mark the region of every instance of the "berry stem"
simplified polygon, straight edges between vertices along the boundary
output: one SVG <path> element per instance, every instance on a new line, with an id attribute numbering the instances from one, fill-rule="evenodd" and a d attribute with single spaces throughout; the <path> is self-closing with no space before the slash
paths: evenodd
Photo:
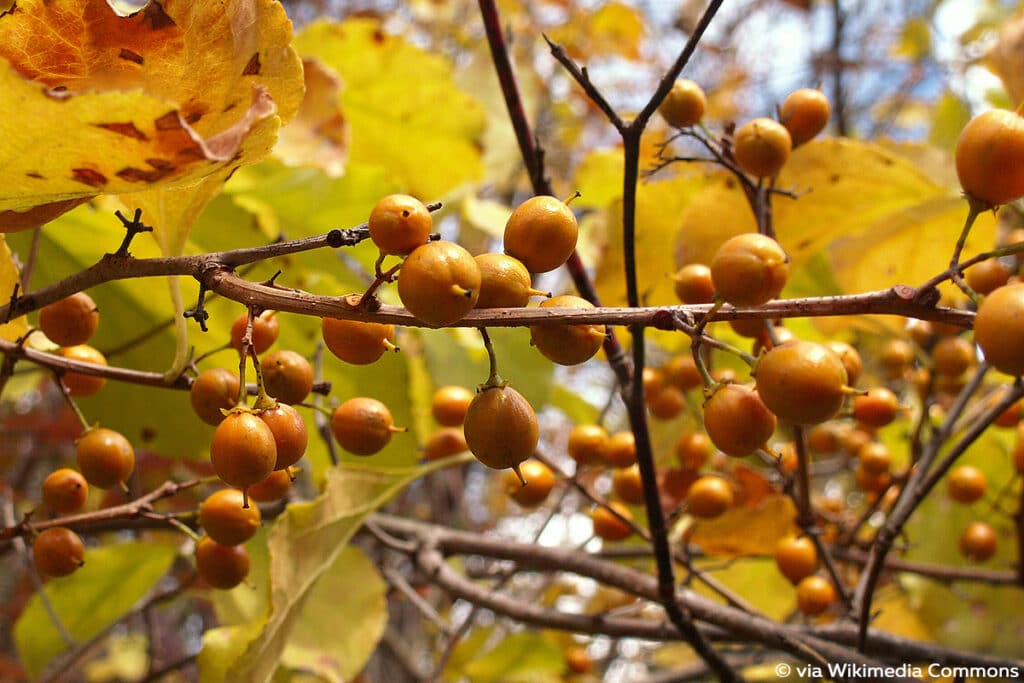
<path id="1" fill-rule="evenodd" d="M 481 388 L 484 389 L 494 387 L 502 387 L 507 384 L 498 373 L 498 369 L 496 356 L 491 339 L 485 327 L 480 327 L 479 330 L 484 342 L 485 348 L 488 354 L 489 364 L 489 376 L 487 380 Z"/>
<path id="2" fill-rule="evenodd" d="M 87 419 L 68 389 L 64 383 L 62 377 L 62 373 L 55 373 L 55 377 L 62 395 L 69 406 L 79 419 L 84 431 L 87 431 L 92 428 Z"/>
<path id="3" fill-rule="evenodd" d="M 156 515 L 155 517 L 167 522 L 171 526 L 191 538 L 197 544 L 202 540 L 202 536 L 193 529 L 173 516 L 163 515 Z"/>

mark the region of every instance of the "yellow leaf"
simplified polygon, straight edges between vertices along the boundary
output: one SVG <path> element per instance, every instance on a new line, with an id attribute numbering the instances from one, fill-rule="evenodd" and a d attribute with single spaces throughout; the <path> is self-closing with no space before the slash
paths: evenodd
<path id="1" fill-rule="evenodd" d="M 0 16 L 0 134 L 6 142 L 0 156 L 0 229 L 33 227 L 96 194 L 133 192 L 153 187 L 191 184 L 224 168 L 256 161 L 270 151 L 279 122 L 293 116 L 302 94 L 301 65 L 290 46 L 291 26 L 280 4 L 269 0 L 231 0 L 221 3 L 197 3 L 175 0 L 150 4 L 135 14 L 120 16 L 103 0 L 23 0 L 15 11 Z M 238 153 L 247 137 L 261 140 Z"/>
<path id="2" fill-rule="evenodd" d="M 935 639 L 932 631 L 928 628 L 918 613 L 911 607 L 907 595 L 896 584 L 890 584 L 879 589 L 872 603 L 872 611 L 875 616 L 872 622 L 872 626 L 892 634 L 920 642 L 931 642 Z"/>
<path id="3" fill-rule="evenodd" d="M 297 115 L 282 129 L 273 154 L 289 166 L 301 166 L 306 165 L 319 167 L 330 177 L 340 177 L 344 172 L 349 142 L 348 126 L 340 105 L 341 80 L 330 68 L 313 59 L 304 59 L 303 63 L 305 87 L 305 93 Z"/>
<path id="4" fill-rule="evenodd" d="M 581 59 L 611 55 L 617 55 L 631 59 L 640 59 L 640 43 L 646 31 L 642 16 L 638 9 L 613 0 L 605 4 L 595 11 L 589 8 L 576 8 L 566 24 L 551 32 L 552 41 L 561 44 L 574 59 Z"/>
<path id="5" fill-rule="evenodd" d="M 796 511 L 790 498 L 779 494 L 773 494 L 764 498 L 758 505 L 734 507 L 715 519 L 697 521 L 691 540 L 707 554 L 719 557 L 731 557 L 755 555 L 772 555 L 779 540 L 788 535 L 799 532 L 794 522 Z"/>
<path id="6" fill-rule="evenodd" d="M 458 89 L 453 81 L 451 64 L 441 57 L 428 53 L 399 37 L 386 33 L 378 20 L 358 17 L 340 24 L 323 21 L 312 23 L 296 39 L 296 45 L 303 55 L 318 58 L 336 71 L 346 85 L 340 100 L 351 128 L 350 162 L 383 166 L 403 190 L 426 200 L 435 198 L 463 183 L 479 178 L 483 170 L 480 145 L 486 121 L 483 109 L 474 98 Z"/>
<path id="7" fill-rule="evenodd" d="M 11 251 L 6 242 L 4 236 L 0 233 L 0 300 L 8 300 L 15 290 L 15 286 L 20 282 L 20 273 L 13 260 Z M 28 325 L 24 315 L 4 324 L 0 324 L 0 338 L 9 341 L 14 341 L 23 336 L 28 330 Z"/>
<path id="8" fill-rule="evenodd" d="M 580 197 L 574 201 L 574 205 L 581 207 L 596 208 L 605 208 L 613 201 L 622 196 L 623 184 L 623 155 L 621 149 L 600 149 L 589 152 L 577 167 L 574 181 L 575 189 L 581 193 Z"/>
<path id="9" fill-rule="evenodd" d="M 906 58 L 909 62 L 917 62 L 923 59 L 930 53 L 932 44 L 930 23 L 924 17 L 917 17 L 908 20 L 904 25 L 899 39 L 891 50 L 893 56 Z"/>
<path id="10" fill-rule="evenodd" d="M 999 30 L 997 39 L 990 49 L 986 56 L 986 65 L 1001 79 L 1014 107 L 1024 100 L 1024 66 L 1020 59 L 1020 48 L 1021 42 L 1024 38 L 1024 11 L 1007 20 Z"/>

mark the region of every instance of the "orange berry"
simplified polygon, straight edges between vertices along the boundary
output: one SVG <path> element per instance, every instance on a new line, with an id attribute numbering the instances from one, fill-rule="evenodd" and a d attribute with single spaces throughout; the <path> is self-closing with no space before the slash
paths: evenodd
<path id="1" fill-rule="evenodd" d="M 977 199 L 992 205 L 1000 205 L 1024 196 L 1024 120 L 1017 113 L 1006 110 L 994 109 L 982 113 L 970 120 L 961 132 L 955 149 L 955 161 L 958 178 L 964 191 Z"/>
<path id="2" fill-rule="evenodd" d="M 376 361 L 388 350 L 398 350 L 394 344 L 395 330 L 394 325 L 340 319 L 325 317 L 322 321 L 322 336 L 327 347 L 337 358 L 353 365 L 366 365 Z"/>
<path id="3" fill-rule="evenodd" d="M 314 382 L 314 374 L 312 366 L 307 359 L 295 351 L 283 349 L 270 352 L 261 359 L 261 367 L 266 392 L 275 399 L 290 405 L 301 403 L 306 399 L 312 390 Z"/>
<path id="4" fill-rule="evenodd" d="M 224 368 L 213 368 L 201 372 L 194 380 L 190 389 L 190 403 L 197 416 L 206 423 L 215 426 L 220 424 L 225 418 L 224 410 L 229 410 L 237 405 L 239 393 L 239 379 L 237 374 Z"/>
<path id="5" fill-rule="evenodd" d="M 509 386 L 496 387 L 484 387 L 474 398 L 467 411 L 464 423 L 464 434 L 470 450 L 481 463 L 493 469 L 518 468 L 519 464 L 532 456 L 539 442 L 539 427 L 536 415 L 530 403 L 517 391 Z"/>
<path id="6" fill-rule="evenodd" d="M 390 441 L 393 433 L 406 430 L 394 426 L 393 418 L 390 411 L 385 404 L 375 399 L 366 397 L 355 397 L 344 402 L 333 411 L 331 419 L 331 430 L 338 443 L 347 451 L 355 455 L 366 456 L 372 455 L 383 449 Z"/>
<path id="7" fill-rule="evenodd" d="M 71 514 L 80 511 L 84 506 L 88 496 L 88 484 L 81 472 L 68 468 L 62 468 L 50 473 L 44 480 L 42 486 L 42 502 L 51 511 L 58 514 Z"/>
<path id="8" fill-rule="evenodd" d="M 212 587 L 218 589 L 225 590 L 233 588 L 241 583 L 247 577 L 250 567 L 250 558 L 248 552 L 243 545 L 226 546 L 218 543 L 208 537 L 204 537 L 196 546 L 196 566 L 199 577 Z"/>
<path id="9" fill-rule="evenodd" d="M 576 325 L 552 324 L 539 324 L 530 326 L 531 343 L 548 359 L 558 364 L 569 366 L 582 363 L 594 356 L 600 349 L 606 337 L 605 325 L 587 323 Z M 571 295 L 562 295 L 543 301 L 539 308 L 553 308 L 594 309 L 593 304 L 583 298 Z"/>
<path id="10" fill-rule="evenodd" d="M 227 546 L 237 545 L 250 539 L 259 529 L 261 522 L 261 512 L 255 504 L 244 508 L 244 497 L 241 490 L 230 488 L 216 491 L 208 496 L 199 507 L 199 522 L 209 537 L 218 543 Z"/>
<path id="11" fill-rule="evenodd" d="M 609 465 L 615 468 L 624 468 L 629 467 L 636 463 L 636 451 L 635 438 L 633 432 L 629 431 L 620 431 L 609 436 L 605 452 L 605 458 Z"/>
<path id="12" fill-rule="evenodd" d="M 773 176 L 779 172 L 789 157 L 793 144 L 789 131 L 781 124 L 771 118 L 757 118 L 738 128 L 734 134 L 733 153 L 737 163 L 744 171 L 758 177 Z"/>
<path id="13" fill-rule="evenodd" d="M 978 309 L 974 323 L 974 339 L 983 352 L 986 362 L 1004 373 L 1015 376 L 1024 375 L 1024 346 L 1018 342 L 1024 334 L 1024 284 L 1010 284 L 996 289 L 983 300 Z"/>
<path id="14" fill-rule="evenodd" d="M 638 465 L 635 464 L 627 468 L 615 468 L 612 473 L 612 490 L 621 500 L 629 504 L 638 505 L 643 503 L 645 499 L 642 480 Z"/>
<path id="15" fill-rule="evenodd" d="M 280 470 L 275 470 L 262 481 L 249 487 L 247 492 L 250 499 L 257 502 L 271 502 L 279 500 L 286 496 L 292 485 L 293 477 L 291 467 Z"/>
<path id="16" fill-rule="evenodd" d="M 277 450 L 273 432 L 269 426 L 255 414 L 250 412 L 236 412 L 228 415 L 217 427 L 211 441 L 210 454 L 215 473 L 228 485 L 243 489 L 263 481 L 274 469 L 277 459 Z"/>
<path id="17" fill-rule="evenodd" d="M 574 252 L 578 236 L 577 218 L 565 203 L 554 197 L 541 195 L 528 199 L 515 208 L 504 229 L 504 244 L 505 252 L 521 261 L 531 273 L 541 273 L 553 270 L 564 264 Z"/>
<path id="18" fill-rule="evenodd" d="M 461 453 L 469 450 L 463 430 L 459 427 L 444 427 L 433 433 L 428 439 L 423 449 L 422 460 L 427 461 L 433 461 Z"/>
<path id="19" fill-rule="evenodd" d="M 424 204 L 414 197 L 403 194 L 391 194 L 379 200 L 372 210 L 368 222 L 368 229 L 371 239 L 383 254 L 394 255 L 406 255 L 428 241 L 432 227 L 432 216 Z"/>
<path id="20" fill-rule="evenodd" d="M 962 555 L 972 562 L 983 562 L 995 555 L 998 544 L 998 538 L 993 528 L 985 522 L 976 521 L 969 524 L 962 533 L 958 542 L 958 546 Z"/>
<path id="21" fill-rule="evenodd" d="M 702 88 L 694 81 L 687 79 L 680 79 L 675 81 L 671 89 L 658 107 L 658 112 L 670 126 L 679 128 L 692 126 L 700 122 L 703 116 L 707 105 L 706 96 Z"/>
<path id="22" fill-rule="evenodd" d="M 527 509 L 537 507 L 547 499 L 556 482 L 556 478 L 552 472 L 545 464 L 535 460 L 527 460 L 520 465 L 520 471 L 527 484 L 522 484 L 517 473 L 507 469 L 503 474 L 503 482 L 506 490 L 516 503 Z"/>
<path id="23" fill-rule="evenodd" d="M 465 387 L 453 385 L 439 387 L 432 396 L 431 411 L 434 418 L 439 424 L 446 426 L 458 426 L 463 424 L 467 410 L 474 397 L 474 393 Z"/>
<path id="24" fill-rule="evenodd" d="M 836 591 L 831 582 L 822 577 L 815 575 L 805 577 L 799 582 L 796 589 L 798 609 L 804 614 L 814 616 L 824 612 L 836 601 Z"/>
<path id="25" fill-rule="evenodd" d="M 607 541 L 619 541 L 624 540 L 633 534 L 633 528 L 605 507 L 595 507 L 590 514 L 595 535 Z M 617 501 L 609 502 L 608 507 L 612 508 L 627 520 L 633 520 L 632 515 L 627 507 Z"/>
<path id="26" fill-rule="evenodd" d="M 95 427 L 87 430 L 76 442 L 77 463 L 82 474 L 89 483 L 99 488 L 110 488 L 118 485 L 127 480 L 135 466 L 135 453 L 131 444 L 121 433 L 105 428 Z"/>
<path id="27" fill-rule="evenodd" d="M 711 441 L 704 432 L 686 432 L 681 435 L 676 443 L 676 454 L 681 467 L 687 470 L 697 470 L 704 466 L 711 454 L 712 448 Z"/>
<path id="28" fill-rule="evenodd" d="M 757 306 L 778 297 L 788 278 L 788 257 L 779 244 L 772 238 L 755 233 L 745 233 L 735 236 L 723 243 L 716 253 L 710 266 L 716 293 L 725 301 L 735 306 Z"/>
<path id="29" fill-rule="evenodd" d="M 63 577 L 72 573 L 84 564 L 84 545 L 80 537 L 74 532 L 64 527 L 53 527 L 43 531 L 36 536 L 32 543 L 33 559 L 37 570 L 42 576 L 53 577 Z"/>
<path id="30" fill-rule="evenodd" d="M 85 374 L 79 372 L 67 371 L 62 376 L 62 381 L 71 396 L 78 397 L 85 397 L 94 395 L 99 392 L 106 383 L 106 379 L 102 376 Z M 107 366 L 107 361 L 101 352 L 90 346 L 84 344 L 62 348 L 59 352 L 65 359 Z"/>
<path id="31" fill-rule="evenodd" d="M 734 499 L 732 488 L 728 482 L 717 476 L 709 475 L 698 478 L 689 488 L 687 496 L 688 511 L 692 516 L 703 519 L 718 517 L 733 505 Z"/>
<path id="32" fill-rule="evenodd" d="M 766 406 L 782 420 L 801 425 L 820 423 L 830 419 L 838 413 L 849 390 L 847 383 L 847 373 L 841 359 L 826 346 L 814 342 L 797 341 L 774 347 L 760 358 L 756 367 L 757 391 Z"/>
<path id="33" fill-rule="evenodd" d="M 279 332 L 279 324 L 275 313 L 271 311 L 265 311 L 253 319 L 252 335 L 251 340 L 253 350 L 258 355 L 263 353 L 269 349 L 277 339 Z M 243 340 L 248 324 L 248 313 L 243 313 L 234 320 L 230 329 L 230 344 L 237 352 L 242 353 Z"/>
<path id="34" fill-rule="evenodd" d="M 590 465 L 602 463 L 606 460 L 609 443 L 609 435 L 603 427 L 593 424 L 576 425 L 569 434 L 567 449 L 568 454 L 575 460 L 578 465 Z"/>
<path id="35" fill-rule="evenodd" d="M 474 257 L 481 272 L 480 294 L 475 308 L 525 307 L 532 296 L 550 297 L 551 293 L 538 290 L 533 288 L 530 274 L 523 263 L 510 255 L 498 253 L 486 253 Z"/>
<path id="36" fill-rule="evenodd" d="M 308 443 L 308 433 L 304 420 L 295 408 L 279 401 L 275 407 L 259 411 L 258 416 L 270 429 L 273 434 L 277 454 L 273 470 L 283 470 L 299 461 L 305 453 Z"/>
<path id="37" fill-rule="evenodd" d="M 805 143 L 817 136 L 826 126 L 831 116 L 831 108 L 828 98 L 819 90 L 815 88 L 803 88 L 790 93 L 785 99 L 780 107 L 780 120 L 790 134 L 794 147 Z"/>
<path id="38" fill-rule="evenodd" d="M 84 292 L 79 292 L 45 306 L 39 311 L 39 328 L 51 341 L 60 346 L 74 346 L 87 343 L 94 335 L 98 327 L 99 317 L 96 305 L 92 298 Z"/>
<path id="39" fill-rule="evenodd" d="M 710 303 L 713 301 L 715 292 L 710 269 L 707 265 L 696 263 L 683 266 L 673 277 L 675 293 L 682 303 L 690 305 Z"/>
<path id="40" fill-rule="evenodd" d="M 451 324 L 463 318 L 476 304 L 479 296 L 482 278 L 479 266 L 467 250 L 452 242 L 441 240 L 421 245 L 405 259 L 398 277 L 398 292 L 403 304 L 414 317 L 430 325 L 442 326 Z"/>
<path id="41" fill-rule="evenodd" d="M 704 402 L 704 422 L 705 430 L 714 445 L 729 456 L 743 457 L 764 446 L 775 430 L 777 423 L 776 415 L 770 411 L 755 390 L 746 385 L 734 384 L 723 384 Z"/>
<path id="42" fill-rule="evenodd" d="M 950 470 L 947 482 L 950 497 L 957 502 L 965 504 L 974 503 L 983 497 L 987 487 L 987 481 L 983 471 L 971 465 L 962 465 Z"/>
<path id="43" fill-rule="evenodd" d="M 776 546 L 774 557 L 776 564 L 781 572 L 790 582 L 795 584 L 816 571 L 818 566 L 818 558 L 816 548 L 810 537 L 804 536 L 791 536 L 781 539 Z"/>

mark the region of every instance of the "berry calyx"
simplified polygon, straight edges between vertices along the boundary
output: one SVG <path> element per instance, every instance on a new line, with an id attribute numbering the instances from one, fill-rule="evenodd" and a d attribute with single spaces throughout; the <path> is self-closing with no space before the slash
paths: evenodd
<path id="1" fill-rule="evenodd" d="M 448 325 L 459 320 L 474 307 L 479 297 L 481 282 L 480 270 L 474 258 L 462 247 L 452 242 L 440 240 L 422 245 L 413 251 L 404 262 L 398 275 L 398 291 L 402 302 L 412 315 L 426 323 L 439 326 Z"/>
<path id="2" fill-rule="evenodd" d="M 325 317 L 322 321 L 322 337 L 327 348 L 340 360 L 356 365 L 365 365 L 375 362 L 387 351 L 398 350 L 394 343 L 395 337 L 395 329 L 393 325 L 340 319 Z"/>
<path id="3" fill-rule="evenodd" d="M 224 590 L 231 589 L 243 582 L 248 575 L 250 567 L 250 558 L 248 552 L 243 545 L 228 546 L 220 544 L 208 537 L 204 537 L 196 546 L 196 567 L 199 577 L 213 588 Z"/>
<path id="4" fill-rule="evenodd" d="M 1018 114 L 1009 110 L 994 109 L 980 114 L 969 121 L 960 133 L 955 152 L 955 164 L 960 184 L 967 194 L 990 205 L 1002 205 L 1024 195 L 1024 119 Z"/>
<path id="5" fill-rule="evenodd" d="M 704 403 L 704 422 L 705 430 L 714 445 L 720 450 L 730 456 L 743 457 L 764 446 L 774 432 L 777 425 L 777 417 L 768 408 L 754 389 L 746 385 L 734 384 L 725 384 L 718 387 Z"/>
<path id="6" fill-rule="evenodd" d="M 593 357 L 601 347 L 606 337 L 606 332 L 604 324 L 588 324 L 570 325 L 542 324 L 530 326 L 531 343 L 548 359 L 558 364 L 568 366 L 579 364 Z M 541 303 L 539 308 L 557 308 L 590 309 L 594 308 L 593 304 L 583 298 L 571 295 L 564 295 L 551 298 Z"/>
<path id="7" fill-rule="evenodd" d="M 270 427 L 254 413 L 246 410 L 239 410 L 228 415 L 215 430 L 210 447 L 211 460 L 216 474 L 227 484 L 245 491 L 249 486 L 261 482 L 274 470 L 277 459 L 277 449 L 274 435 Z"/>
<path id="8" fill-rule="evenodd" d="M 524 478 L 519 471 L 519 465 L 534 454 L 539 440 L 539 427 L 536 415 L 530 403 L 516 390 L 508 386 L 490 386 L 484 385 L 469 405 L 464 422 L 464 432 L 469 449 L 480 462 L 493 469 L 512 468 L 522 482 Z"/>
<path id="9" fill-rule="evenodd" d="M 61 380 L 70 395 L 74 397 L 85 397 L 94 395 L 99 392 L 106 383 L 106 379 L 102 376 L 85 374 L 68 370 L 62 375 Z M 97 349 L 85 344 L 60 348 L 60 355 L 70 360 L 107 366 L 106 358 Z"/>
<path id="10" fill-rule="evenodd" d="M 479 298 L 475 308 L 525 307 L 532 296 L 551 297 L 551 293 L 533 289 L 529 271 L 523 263 L 510 255 L 498 253 L 486 253 L 474 257 L 480 270 L 482 278 Z"/>
<path id="11" fill-rule="evenodd" d="M 78 468 L 89 483 L 99 488 L 110 488 L 121 484 L 126 481 L 133 471 L 135 463 L 135 454 L 131 443 L 120 433 L 107 428 L 95 427 L 87 430 L 76 442 L 76 451 Z"/>
<path id="12" fill-rule="evenodd" d="M 223 368 L 211 368 L 200 373 L 194 380 L 190 389 L 190 403 L 197 416 L 206 423 L 215 426 L 220 424 L 225 418 L 225 411 L 229 411 L 237 404 L 239 393 L 239 379 L 237 374 Z"/>
<path id="13" fill-rule="evenodd" d="M 244 507 L 245 501 L 242 491 L 233 488 L 219 490 L 209 495 L 199 506 L 199 522 L 209 537 L 218 543 L 227 546 L 237 545 L 250 539 L 259 529 L 261 522 L 261 513 L 257 506 Z"/>
<path id="14" fill-rule="evenodd" d="M 307 359 L 295 351 L 284 349 L 267 353 L 260 361 L 265 390 L 271 397 L 290 405 L 301 403 L 306 399 L 312 390 L 314 382 L 313 368 Z"/>
<path id="15" fill-rule="evenodd" d="M 504 244 L 505 252 L 521 261 L 531 273 L 542 273 L 556 269 L 567 261 L 575 249 L 578 236 L 578 224 L 575 215 L 563 201 L 551 196 L 541 195 L 530 198 L 515 208 L 506 225 L 504 233 Z"/>
<path id="16" fill-rule="evenodd" d="M 268 350 L 277 340 L 279 333 L 279 324 L 274 311 L 265 311 L 253 319 L 253 323 L 251 340 L 253 351 L 258 355 Z M 230 343 L 241 355 L 243 348 L 243 340 L 248 324 L 248 313 L 244 313 L 237 316 L 230 327 Z"/>
<path id="17" fill-rule="evenodd" d="M 694 81 L 687 79 L 680 79 L 675 81 L 671 89 L 657 109 L 659 113 L 669 125 L 679 128 L 692 126 L 700 122 L 704 114 L 707 103 L 706 96 L 702 88 Z"/>
<path id="18" fill-rule="evenodd" d="M 839 411 L 847 394 L 851 391 L 847 385 L 847 372 L 840 358 L 827 347 L 821 344 L 805 341 L 796 341 L 775 347 L 762 356 L 756 366 L 757 391 L 766 406 L 779 418 L 793 424 L 805 425 L 823 422 L 835 416 Z"/>
<path id="19" fill-rule="evenodd" d="M 33 558 L 37 571 L 42 575 L 48 577 L 62 577 L 71 574 L 84 564 L 84 545 L 80 537 L 74 532 L 64 527 L 52 527 L 41 532 L 34 539 L 32 545 Z"/>
<path id="20" fill-rule="evenodd" d="M 276 458 L 273 470 L 283 470 L 299 461 L 305 453 L 308 443 L 308 433 L 304 420 L 295 408 L 285 403 L 277 402 L 276 406 L 258 412 L 258 416 L 270 429 L 274 438 L 276 449 Z"/>
<path id="21" fill-rule="evenodd" d="M 331 431 L 340 446 L 353 455 L 366 456 L 372 455 L 383 449 L 390 441 L 393 433 L 407 430 L 395 426 L 390 410 L 381 401 L 368 397 L 355 397 L 344 402 L 333 411 L 331 419 Z"/>
<path id="22" fill-rule="evenodd" d="M 73 346 L 87 343 L 96 332 L 99 320 L 98 310 L 92 298 L 84 292 L 79 292 L 45 306 L 39 311 L 39 328 L 51 341 L 60 346 Z"/>
<path id="23" fill-rule="evenodd" d="M 770 118 L 762 117 L 750 121 L 737 129 L 734 135 L 733 153 L 737 163 L 744 171 L 758 177 L 768 177 L 776 175 L 788 159 L 793 145 L 790 133 L 783 125 Z"/>
<path id="24" fill-rule="evenodd" d="M 368 229 L 371 239 L 383 254 L 392 255 L 406 255 L 428 241 L 432 227 L 432 216 L 424 204 L 416 198 L 405 194 L 391 194 L 379 200 L 372 210 L 368 222 Z"/>
<path id="25" fill-rule="evenodd" d="M 81 473 L 69 468 L 62 468 L 50 473 L 44 480 L 42 486 L 42 502 L 51 511 L 58 514 L 70 514 L 78 512 L 83 508 L 88 496 L 88 483 Z"/>
<path id="26" fill-rule="evenodd" d="M 440 425 L 452 427 L 462 425 L 468 408 L 474 397 L 474 393 L 465 387 L 454 385 L 446 385 L 438 388 L 433 394 L 431 404 L 431 411 L 434 418 Z"/>
<path id="27" fill-rule="evenodd" d="M 790 134 L 793 147 L 803 144 L 817 136 L 827 125 L 831 116 L 831 106 L 829 100 L 821 90 L 814 88 L 801 88 L 789 94 L 784 100 L 779 110 L 780 121 Z"/>
<path id="28" fill-rule="evenodd" d="M 756 233 L 743 233 L 727 240 L 717 251 L 710 266 L 715 292 L 725 301 L 735 306 L 757 306 L 778 297 L 787 281 L 789 268 L 787 255 L 775 239 Z"/>

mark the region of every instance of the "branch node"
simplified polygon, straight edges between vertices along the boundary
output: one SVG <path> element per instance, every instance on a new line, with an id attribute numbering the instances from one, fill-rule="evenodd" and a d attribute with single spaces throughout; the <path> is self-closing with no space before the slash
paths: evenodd
<path id="1" fill-rule="evenodd" d="M 141 220 L 142 211 L 141 208 L 136 208 L 132 219 L 128 219 L 122 214 L 120 210 L 115 211 L 115 215 L 120 221 L 126 230 L 126 234 L 117 251 L 112 255 L 118 257 L 130 257 L 129 248 L 130 244 L 136 235 L 143 232 L 152 232 L 154 227 L 143 224 Z"/>

